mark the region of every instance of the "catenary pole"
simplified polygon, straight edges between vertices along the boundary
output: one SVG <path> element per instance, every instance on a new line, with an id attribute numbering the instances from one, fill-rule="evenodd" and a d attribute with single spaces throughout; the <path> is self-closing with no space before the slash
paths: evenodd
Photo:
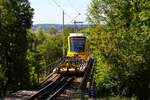
<path id="1" fill-rule="evenodd" d="M 64 27 L 64 10 L 62 10 L 62 28 L 63 40 L 63 56 L 65 56 L 65 45 L 64 44 L 65 40 Z"/>

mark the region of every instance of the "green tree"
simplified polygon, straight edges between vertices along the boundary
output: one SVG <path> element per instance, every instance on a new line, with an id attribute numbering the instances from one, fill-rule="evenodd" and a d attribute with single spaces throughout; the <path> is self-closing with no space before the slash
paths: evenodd
<path id="1" fill-rule="evenodd" d="M 1 4 L 0 9 L 1 13 L 0 18 L 1 24 L 0 31 L 0 50 L 1 48 L 0 55 L 0 64 L 1 68 L 5 70 L 5 74 L 3 75 L 7 78 L 5 79 L 6 83 L 2 89 L 5 93 L 8 89 L 10 91 L 14 91 L 21 88 L 26 88 L 28 87 L 30 82 L 29 81 L 28 66 L 26 62 L 26 57 L 25 59 L 27 48 L 27 29 L 29 29 L 31 27 L 32 21 L 31 21 L 33 13 L 33 9 L 30 7 L 30 3 L 26 0 L 17 1 L 13 0 L 1 0 Z"/>
<path id="2" fill-rule="evenodd" d="M 136 0 L 132 1 L 128 0 L 92 0 L 91 5 L 89 8 L 89 16 L 88 18 L 91 23 L 97 25 L 101 25 L 102 21 L 103 21 L 108 24 L 102 27 L 94 27 L 94 28 L 91 32 L 91 40 L 95 40 L 92 45 L 95 49 L 94 48 L 94 53 L 95 53 L 99 62 L 98 64 L 97 62 L 97 70 L 99 75 L 101 72 L 101 79 L 103 80 L 98 79 L 100 78 L 98 74 L 97 77 L 97 82 L 99 86 L 97 87 L 100 87 L 101 93 L 104 93 L 112 95 L 131 96 L 135 95 L 137 96 L 142 100 L 148 100 L 148 99 L 150 92 L 149 83 L 150 85 L 150 78 L 148 77 L 150 72 L 150 67 L 148 66 L 149 62 L 148 60 L 149 58 L 149 50 L 150 45 L 148 41 L 150 40 L 150 17 L 149 13 L 150 9 L 150 1 L 148 0 Z"/>
<path id="3" fill-rule="evenodd" d="M 35 32 L 30 31 L 32 30 L 28 31 L 28 51 L 26 57 L 27 61 L 28 61 L 30 76 L 30 80 L 32 81 L 32 85 L 34 86 L 39 84 L 41 76 L 42 77 L 43 77 L 42 79 L 44 79 L 45 75 L 44 77 L 44 71 L 43 70 L 45 65 L 45 61 L 44 56 L 41 52 L 41 51 L 38 47 L 39 45 L 43 45 L 43 44 L 46 39 L 48 35 L 46 35 L 46 34 L 42 28 L 38 28 Z M 40 77 L 40 73 L 42 74 Z M 43 72 L 39 72 L 42 71 L 43 71 Z M 44 47 L 43 49 L 45 49 Z"/>
<path id="4" fill-rule="evenodd" d="M 50 35 L 43 31 L 44 30 L 40 28 L 35 31 L 36 32 L 29 31 L 28 34 L 28 51 L 26 57 L 29 65 L 30 71 L 30 80 L 32 80 L 33 85 L 37 85 L 39 82 L 40 81 L 44 79 L 46 74 L 49 74 L 52 70 L 53 68 L 51 67 L 56 67 L 56 65 L 54 64 L 58 59 L 62 57 L 62 35 L 60 34 L 54 35 Z M 52 66 L 47 66 L 50 65 Z"/>
<path id="5" fill-rule="evenodd" d="M 55 26 L 52 26 L 49 30 L 48 32 L 51 34 L 56 34 L 57 32 L 57 30 Z"/>

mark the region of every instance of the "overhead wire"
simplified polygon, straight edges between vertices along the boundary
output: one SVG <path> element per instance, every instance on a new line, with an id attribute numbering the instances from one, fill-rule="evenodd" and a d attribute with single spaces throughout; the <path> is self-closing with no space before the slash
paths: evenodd
<path id="1" fill-rule="evenodd" d="M 63 11 L 64 11 L 64 13 L 67 17 L 71 19 L 72 20 L 68 22 L 70 23 L 74 23 L 72 22 L 75 21 L 77 18 L 78 17 L 82 14 L 74 7 L 74 6 L 70 0 L 68 0 L 68 2 L 71 8 L 74 9 L 75 12 L 77 12 L 77 15 L 73 18 L 67 13 L 65 11 L 61 5 L 59 4 L 57 4 L 59 3 L 55 1 L 57 0 L 51 0 L 54 1 L 52 2 L 56 4 L 55 5 Z M 83 15 L 88 15 L 84 13 Z"/>
<path id="2" fill-rule="evenodd" d="M 55 5 L 61 9 L 61 10 L 65 10 L 55 1 L 57 0 L 52 0 L 55 4 Z"/>
<path id="3" fill-rule="evenodd" d="M 69 14 L 67 14 L 63 8 L 62 9 L 61 5 L 60 5 L 55 1 L 57 0 L 52 0 L 58 8 L 60 8 L 63 12 L 64 10 L 64 13 L 67 17 L 72 18 Z"/>
<path id="4" fill-rule="evenodd" d="M 75 10 L 78 14 L 78 15 L 73 18 L 70 22 L 75 21 L 76 18 L 80 15 L 81 15 L 81 14 L 75 7 L 72 3 L 71 0 L 68 0 L 68 4 L 69 3 L 71 8 Z M 89 13 L 85 12 L 87 13 L 82 13 L 82 15 L 88 16 L 89 18 Z M 89 4 L 85 1 L 87 0 L 82 0 L 85 5 L 86 3 L 87 7 Z M 86 22 L 86 21 L 85 20 L 85 22 Z"/>
<path id="5" fill-rule="evenodd" d="M 70 6 L 77 14 L 73 19 L 71 19 L 70 23 L 71 23 L 76 20 L 77 17 L 81 15 L 81 14 L 75 7 L 70 0 L 68 0 L 68 2 Z"/>
<path id="6" fill-rule="evenodd" d="M 76 16 L 72 19 L 71 19 L 70 23 L 71 23 L 76 20 L 76 19 L 79 15 L 79 14 Z"/>
<path id="7" fill-rule="evenodd" d="M 74 6 L 70 0 L 68 0 L 68 2 L 71 8 L 80 15 L 82 14 L 74 7 Z"/>

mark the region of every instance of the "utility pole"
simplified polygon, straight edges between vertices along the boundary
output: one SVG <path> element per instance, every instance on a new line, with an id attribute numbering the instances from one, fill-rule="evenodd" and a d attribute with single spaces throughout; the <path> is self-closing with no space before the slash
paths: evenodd
<path id="1" fill-rule="evenodd" d="M 76 20 L 74 20 L 74 32 L 76 32 Z"/>
<path id="2" fill-rule="evenodd" d="M 64 10 L 62 10 L 62 32 L 63 36 L 62 34 L 63 38 L 63 56 L 65 56 L 65 45 L 64 44 L 65 40 L 64 27 Z"/>
<path id="3" fill-rule="evenodd" d="M 75 19 L 74 24 L 74 30 L 76 33 L 78 29 L 79 30 L 77 26 L 78 24 L 81 25 L 84 23 L 81 21 L 76 21 Z"/>

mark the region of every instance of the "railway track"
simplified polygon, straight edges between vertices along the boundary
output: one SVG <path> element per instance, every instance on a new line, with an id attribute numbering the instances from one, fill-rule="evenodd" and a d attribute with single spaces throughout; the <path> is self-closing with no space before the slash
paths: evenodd
<path id="1" fill-rule="evenodd" d="M 43 88 L 47 85 L 55 81 L 56 81 L 56 79 L 60 77 L 60 74 L 54 74 L 50 76 L 46 79 L 46 80 L 41 83 L 39 89 L 42 89 Z"/>
<path id="2" fill-rule="evenodd" d="M 56 96 L 58 97 L 54 99 L 57 100 L 66 100 L 83 99 L 85 96 L 85 98 L 89 98 L 90 100 L 89 94 L 90 90 L 89 92 L 91 84 L 86 83 L 90 81 L 89 80 L 92 78 L 94 67 L 94 60 L 92 57 L 92 60 L 91 58 L 86 66 L 86 69 L 84 73 L 84 76 L 79 76 L 75 77 L 74 81 L 64 89 L 64 91 L 58 96 Z"/>
<path id="3" fill-rule="evenodd" d="M 72 81 L 73 81 L 74 78 L 72 77 L 65 77 L 67 78 L 63 78 L 65 79 L 60 83 L 55 91 L 52 91 L 54 92 L 50 95 L 49 96 L 46 100 L 54 100 L 57 96 L 58 95 L 59 95 L 66 86 Z"/>
<path id="4" fill-rule="evenodd" d="M 24 91 L 19 93 L 19 96 L 18 93 L 17 93 L 11 96 L 10 98 L 19 98 L 19 100 L 60 100 L 81 99 L 86 94 L 83 94 L 89 92 L 87 91 L 86 90 L 87 82 L 92 78 L 91 76 L 93 72 L 93 67 L 94 59 L 90 59 L 89 62 L 82 65 L 84 73 L 80 75 L 80 73 L 76 74 L 72 74 L 60 73 L 62 74 L 56 73 L 52 73 L 47 77 L 45 81 L 43 81 L 40 85 L 39 91 L 35 91 L 34 93 L 29 93 L 33 91 L 29 91 L 28 94 L 30 95 L 26 95 L 24 92 Z M 13 100 L 11 99 L 7 99 L 7 98 L 4 100 Z"/>
<path id="5" fill-rule="evenodd" d="M 55 76 L 52 82 L 48 84 L 44 85 L 44 87 L 39 90 L 35 95 L 31 96 L 28 100 L 51 100 L 55 98 L 65 87 L 67 85 L 75 78 L 71 77 L 65 76 L 66 77 L 58 75 L 57 77 Z"/>

